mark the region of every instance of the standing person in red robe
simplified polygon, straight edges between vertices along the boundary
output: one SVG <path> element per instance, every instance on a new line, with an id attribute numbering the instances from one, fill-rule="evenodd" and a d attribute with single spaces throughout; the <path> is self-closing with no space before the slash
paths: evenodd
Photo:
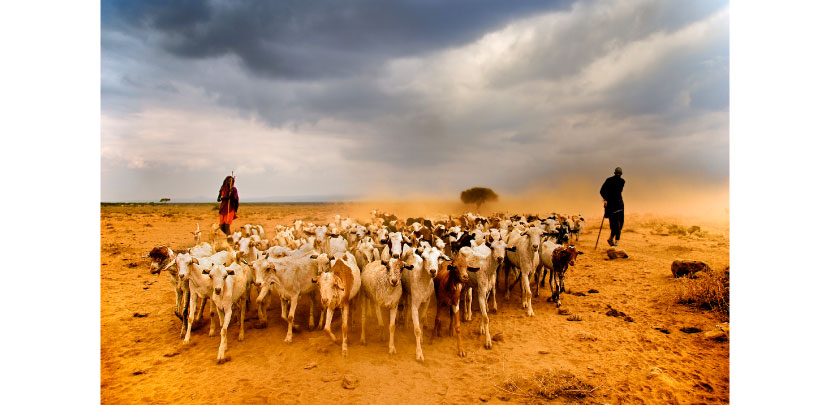
<path id="1" fill-rule="evenodd" d="M 234 187 L 235 178 L 232 176 L 227 176 L 224 181 L 219 191 L 219 195 L 217 198 L 217 202 L 221 201 L 219 213 L 220 219 L 220 229 L 227 235 L 231 235 L 231 230 L 230 226 L 233 220 L 238 218 L 237 214 L 239 203 L 238 193 L 236 187 Z"/>

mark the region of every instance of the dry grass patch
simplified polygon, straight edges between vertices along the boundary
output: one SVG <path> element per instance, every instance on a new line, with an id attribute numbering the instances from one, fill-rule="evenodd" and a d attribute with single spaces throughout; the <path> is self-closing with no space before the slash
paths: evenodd
<path id="1" fill-rule="evenodd" d="M 721 271 L 697 272 L 695 279 L 682 277 L 675 280 L 674 301 L 681 304 L 717 312 L 729 319 L 729 267 Z"/>
<path id="2" fill-rule="evenodd" d="M 709 234 L 701 229 L 699 225 L 694 225 L 687 227 L 678 224 L 661 222 L 646 222 L 642 226 L 653 229 L 649 232 L 653 235 L 669 236 L 670 235 L 681 236 L 693 235 L 699 237 L 707 237 Z"/>
<path id="3" fill-rule="evenodd" d="M 546 369 L 535 372 L 532 376 L 515 376 L 507 378 L 498 388 L 509 393 L 520 397 L 553 400 L 551 399 L 561 398 L 569 400 L 579 400 L 592 396 L 597 387 L 583 381 L 571 373 L 557 370 Z"/>

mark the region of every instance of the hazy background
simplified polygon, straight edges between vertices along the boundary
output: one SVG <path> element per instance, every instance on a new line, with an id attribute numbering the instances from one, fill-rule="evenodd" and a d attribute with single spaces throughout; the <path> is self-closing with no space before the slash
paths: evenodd
<path id="1" fill-rule="evenodd" d="M 646 0 L 506 3 L 502 1 L 434 2 L 430 1 L 282 2 L 275 4 L 224 2 L 102 2 L 101 12 L 101 201 L 153 201 L 165 196 L 177 201 L 212 201 L 223 178 L 234 169 L 242 201 L 312 201 L 392 199 L 457 200 L 460 190 L 474 186 L 491 187 L 502 196 L 503 205 L 515 201 L 549 210 L 573 212 L 600 209 L 599 187 L 618 165 L 624 169 L 627 212 L 726 214 L 729 201 L 729 4 L 724 1 L 675 2 Z"/>

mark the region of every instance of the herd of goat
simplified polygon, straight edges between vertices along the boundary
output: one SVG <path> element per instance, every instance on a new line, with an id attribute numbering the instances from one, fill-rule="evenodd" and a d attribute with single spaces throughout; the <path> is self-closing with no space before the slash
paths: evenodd
<path id="1" fill-rule="evenodd" d="M 246 310 L 254 302 L 258 315 L 257 327 L 265 327 L 272 296 L 281 300 L 281 318 L 288 323 L 285 342 L 291 343 L 295 324 L 294 314 L 301 296 L 310 297 L 309 329 L 314 329 L 315 303 L 322 309 L 316 328 L 324 330 L 333 341 L 338 340 L 331 330 L 332 315 L 337 308 L 341 309 L 342 354 L 347 356 L 350 309 L 359 304 L 361 311 L 361 343 L 366 344 L 366 316 L 375 310 L 379 325 L 384 325 L 384 313 L 388 314 L 389 354 L 396 352 L 394 335 L 398 310 L 409 308 L 416 341 L 416 360 L 424 361 L 421 344 L 422 326 L 433 295 L 437 303 L 433 336 L 439 336 L 442 307 L 449 310 L 449 333 L 456 336 L 458 356 L 466 355 L 461 343 L 460 318 L 471 320 L 473 294 L 477 297 L 480 313 L 479 329 L 487 349 L 493 347 L 489 328 L 488 303 L 492 297 L 492 313 L 498 310 L 495 292 L 497 278 L 503 278 L 507 301 L 516 283 L 521 282 L 522 304 L 528 316 L 535 316 L 530 299 L 538 294 L 540 271 L 542 287 L 549 271 L 550 301 L 560 306 L 560 293 L 564 291 L 564 274 L 580 252 L 568 241 L 577 241 L 584 224 L 583 217 L 552 214 L 547 217 L 496 214 L 488 218 L 470 214 L 438 220 L 419 218 L 398 219 L 395 215 L 372 210 L 370 222 L 363 223 L 336 215 L 328 225 L 316 225 L 298 220 L 291 226 L 276 225 L 274 237 L 267 239 L 262 226 L 246 224 L 231 235 L 225 235 L 215 223 L 209 242 L 203 242 L 198 224 L 193 234 L 196 245 L 179 253 L 166 246 L 156 246 L 149 253 L 151 273 L 169 272 L 176 294 L 175 314 L 182 319 L 181 337 L 188 343 L 194 321 L 202 318 L 206 303 L 210 306 L 210 337 L 215 335 L 215 315 L 221 327 L 217 362 L 226 362 L 227 332 L 232 313 L 237 313 L 240 326 L 238 340 L 243 340 Z M 531 287 L 530 278 L 536 279 L 535 293 Z"/>

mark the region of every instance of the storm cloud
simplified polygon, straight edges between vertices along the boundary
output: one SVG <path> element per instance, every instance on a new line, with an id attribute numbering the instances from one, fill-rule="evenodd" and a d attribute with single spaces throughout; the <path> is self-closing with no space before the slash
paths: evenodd
<path id="1" fill-rule="evenodd" d="M 243 197 L 298 196 L 425 195 L 454 196 L 463 188 L 481 184 L 509 194 L 558 184 L 576 178 L 600 182 L 618 165 L 640 184 L 673 180 L 728 185 L 729 119 L 729 4 L 721 1 L 683 2 L 639 0 L 633 1 L 521 2 L 313 2 L 106 2 L 102 3 L 102 200 L 107 201 L 210 197 L 225 174 L 235 169 Z"/>

